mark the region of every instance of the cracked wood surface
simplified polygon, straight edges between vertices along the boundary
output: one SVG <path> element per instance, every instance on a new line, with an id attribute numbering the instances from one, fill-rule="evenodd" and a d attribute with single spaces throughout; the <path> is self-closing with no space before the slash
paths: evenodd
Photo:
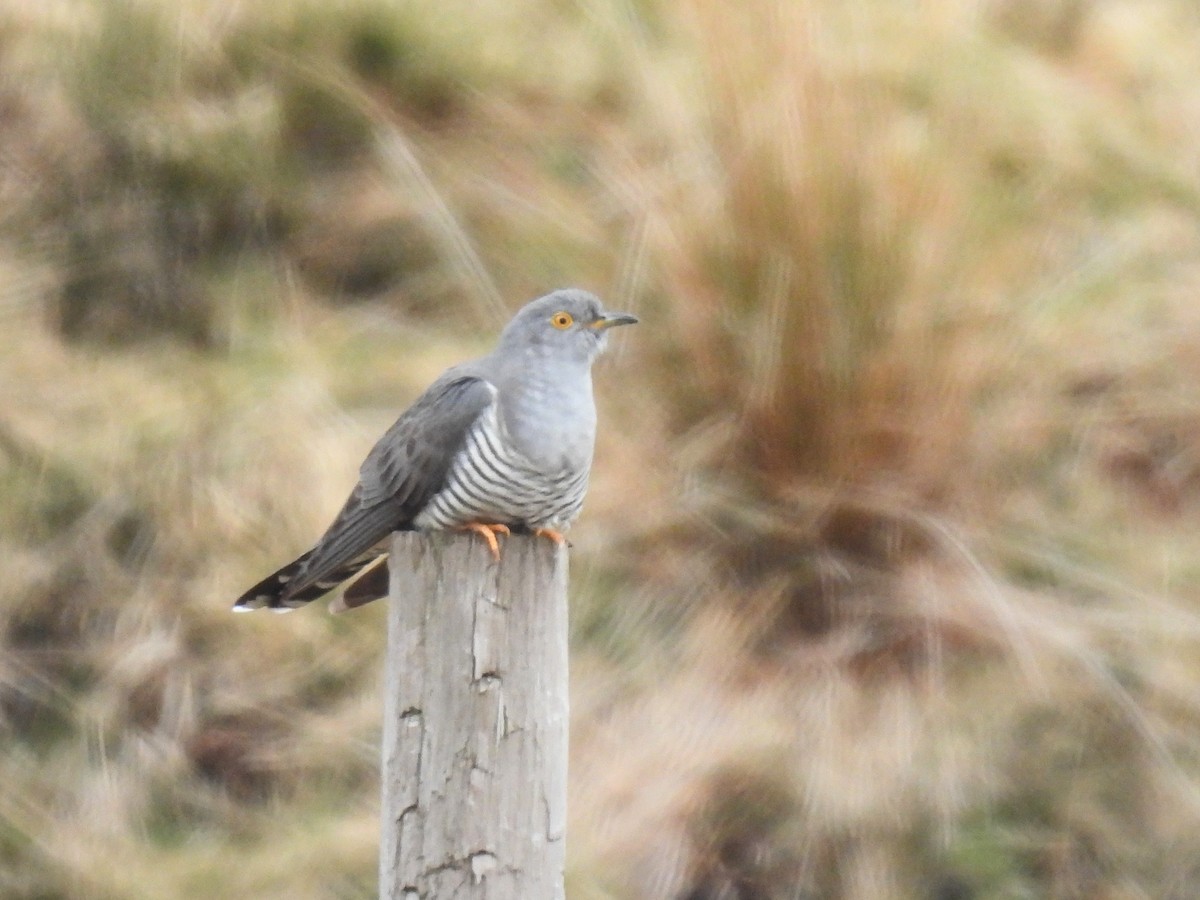
<path id="1" fill-rule="evenodd" d="M 563 897 L 568 711 L 566 549 L 545 538 L 515 535 L 501 539 L 501 562 L 494 561 L 486 545 L 473 535 L 407 533 L 393 535 L 382 766 L 381 897 L 387 900 L 559 900 Z"/>

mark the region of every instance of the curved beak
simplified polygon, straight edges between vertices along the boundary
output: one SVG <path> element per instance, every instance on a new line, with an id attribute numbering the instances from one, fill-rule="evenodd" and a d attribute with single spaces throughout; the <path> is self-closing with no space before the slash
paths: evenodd
<path id="1" fill-rule="evenodd" d="M 625 313 L 607 313 L 602 317 L 593 322 L 591 327 L 599 330 L 604 330 L 615 326 L 635 324 L 640 320 L 636 316 Z"/>

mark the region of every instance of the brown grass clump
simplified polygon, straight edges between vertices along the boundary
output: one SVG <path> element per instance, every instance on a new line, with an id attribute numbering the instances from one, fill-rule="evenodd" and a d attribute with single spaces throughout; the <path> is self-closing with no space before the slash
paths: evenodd
<path id="1" fill-rule="evenodd" d="M 591 286 L 644 318 L 597 373 L 604 427 L 586 518 L 573 535 L 573 725 L 569 890 L 577 898 L 1189 897 L 1198 876 L 1196 511 L 1200 473 L 1196 134 L 1199 24 L 1183 2 L 781 3 L 569 7 L 551 3 L 165 4 L 144 1 L 5 9 L 0 34 L 0 497 L 0 896 L 366 898 L 374 895 L 381 612 L 230 619 L 227 602 L 254 577 L 311 541 L 340 502 L 371 439 L 443 367 L 473 353 L 518 299 L 567 282 Z"/>
<path id="2" fill-rule="evenodd" d="M 1160 682 L 1155 647 L 1196 626 L 1189 595 L 1137 589 L 1149 570 L 1121 554 L 1157 544 L 1162 532 L 1121 506 L 1131 493 L 1172 521 L 1188 497 L 1192 451 L 1187 436 L 1199 396 L 1178 375 L 1195 361 L 1196 323 L 1180 285 L 1194 285 L 1196 181 L 1174 181 L 1180 137 L 1170 116 L 1146 123 L 1109 59 L 1122 13 L 1066 4 L 1032 43 L 1042 59 L 1012 51 L 1010 6 L 983 19 L 943 10 L 859 13 L 824 3 L 737 9 L 700 2 L 681 17 L 701 98 L 680 90 L 655 93 L 674 156 L 648 157 L 636 201 L 669 303 L 659 389 L 682 437 L 681 470 L 660 500 L 677 514 L 651 527 L 661 549 L 638 572 L 683 592 L 687 636 L 655 688 L 655 709 L 612 712 L 596 761 L 631 754 L 629 784 L 649 783 L 667 758 L 678 772 L 669 794 L 643 805 L 584 774 L 586 800 L 653 840 L 592 847 L 598 859 L 636 858 L 611 895 L 696 897 L 1049 895 L 1094 896 L 1132 884 L 1158 896 L 1188 877 L 1197 848 L 1181 849 L 1174 827 L 1195 817 L 1196 783 L 1171 735 L 1188 726 L 1168 713 L 1190 690 Z M 1164 826 L 1145 797 L 1181 797 L 1176 825 Z M 1167 380 L 1132 399 L 1148 370 Z M 1182 328 L 1174 369 L 1160 356 Z M 1186 568 L 1167 561 L 1159 576 L 1177 579 Z M 641 734 L 660 728 L 664 746 L 648 745 Z M 711 814 L 733 805 L 762 815 Z"/>

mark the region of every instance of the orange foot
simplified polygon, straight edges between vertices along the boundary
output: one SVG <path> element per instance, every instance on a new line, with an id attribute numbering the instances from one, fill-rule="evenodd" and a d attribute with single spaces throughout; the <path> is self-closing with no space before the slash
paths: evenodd
<path id="1" fill-rule="evenodd" d="M 478 533 L 484 538 L 495 561 L 499 562 L 500 556 L 499 545 L 496 536 L 497 534 L 510 535 L 510 530 L 507 525 L 501 524 L 470 523 L 459 527 L 454 530 Z"/>
<path id="2" fill-rule="evenodd" d="M 556 530 L 547 528 L 534 528 L 533 533 L 538 536 L 544 537 L 552 541 L 559 546 L 568 546 L 567 538 L 560 532 Z"/>

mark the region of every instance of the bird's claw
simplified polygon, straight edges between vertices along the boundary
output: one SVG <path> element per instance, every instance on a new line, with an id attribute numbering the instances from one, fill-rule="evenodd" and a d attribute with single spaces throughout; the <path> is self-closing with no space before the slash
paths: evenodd
<path id="1" fill-rule="evenodd" d="M 499 563 L 500 557 L 499 544 L 496 537 L 497 534 L 510 535 L 510 530 L 507 525 L 496 523 L 492 524 L 476 523 L 472 523 L 461 526 L 458 530 L 477 533 L 483 537 L 495 561 Z"/>
<path id="2" fill-rule="evenodd" d="M 550 540 L 558 546 L 569 546 L 567 539 L 562 533 L 556 530 L 548 528 L 534 528 L 533 533 L 537 536 L 543 537 Z"/>

